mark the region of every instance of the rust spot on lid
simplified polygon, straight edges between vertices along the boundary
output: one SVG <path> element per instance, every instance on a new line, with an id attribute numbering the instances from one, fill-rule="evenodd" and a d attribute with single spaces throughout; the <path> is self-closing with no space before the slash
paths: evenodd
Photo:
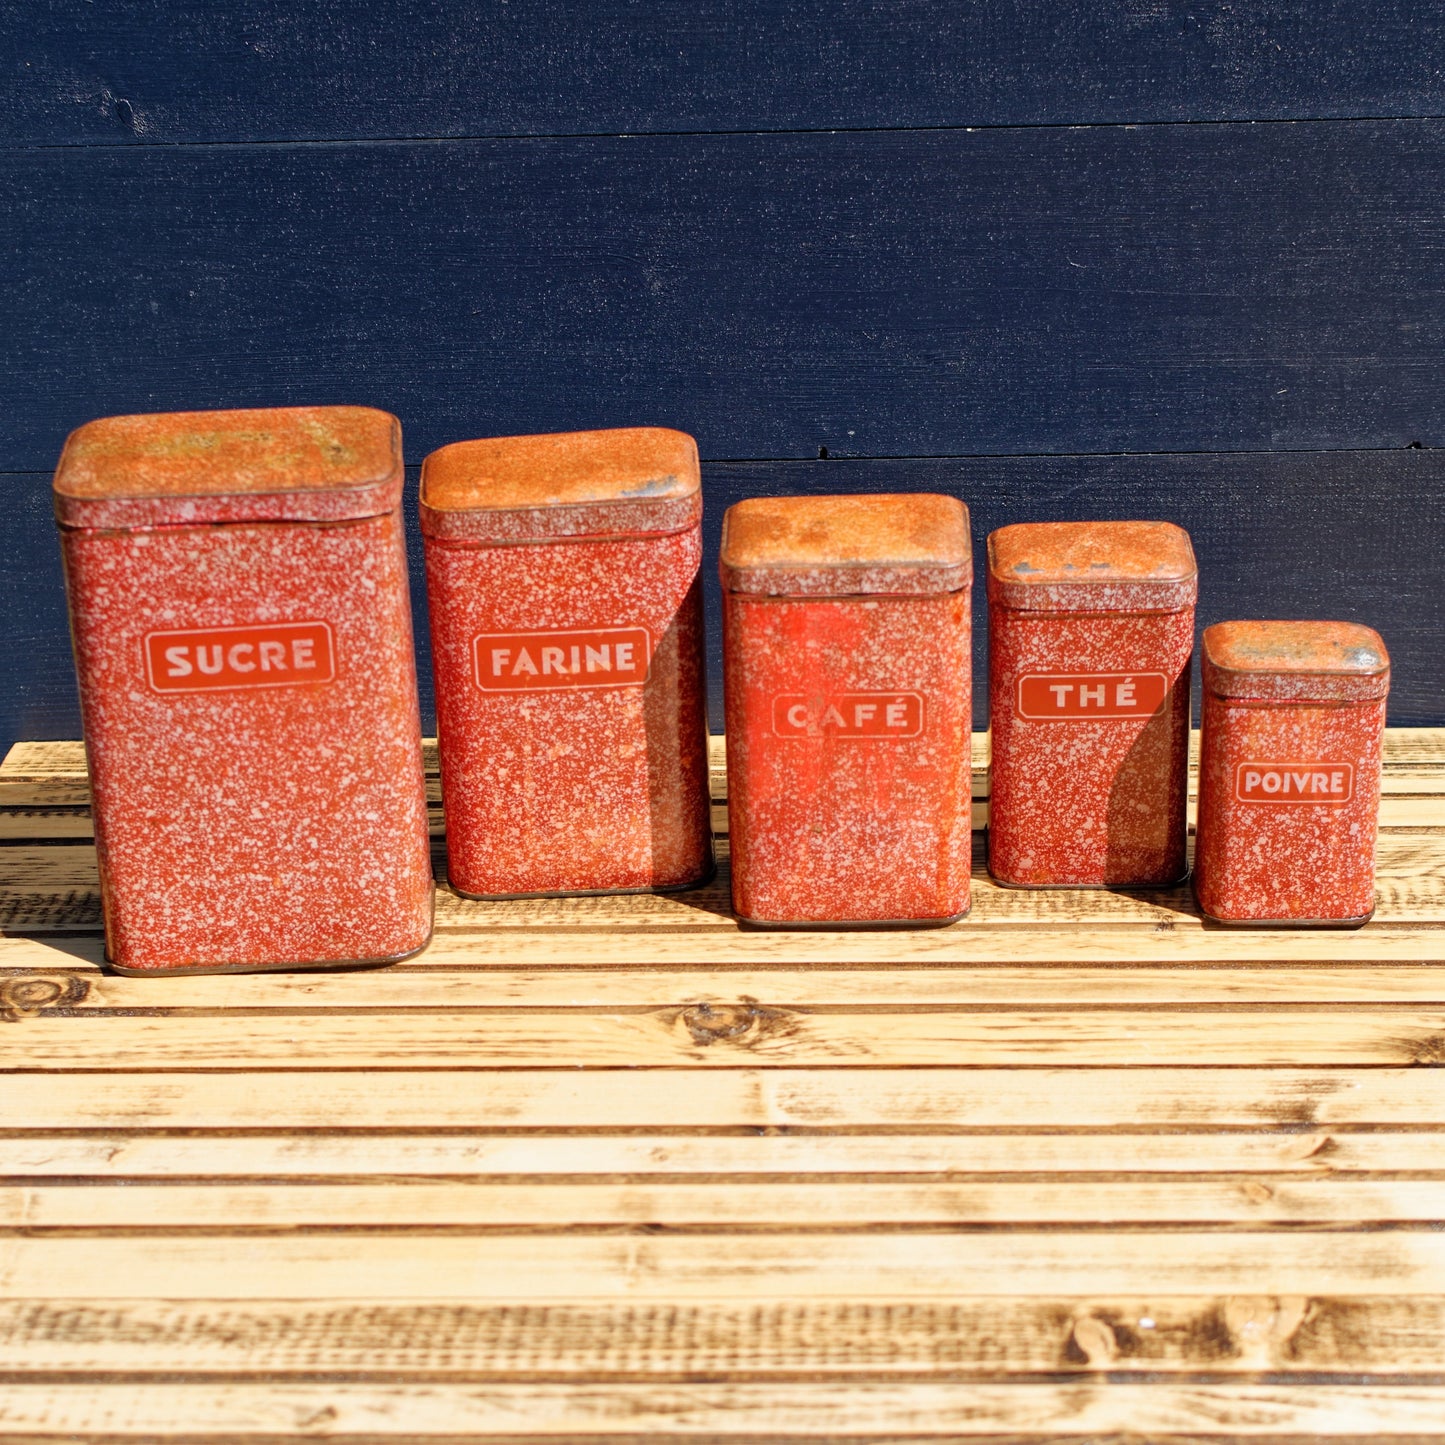
<path id="1" fill-rule="evenodd" d="M 1203 632 L 1202 667 L 1205 688 L 1223 697 L 1285 702 L 1381 700 L 1388 691 L 1390 663 L 1384 642 L 1374 630 L 1360 624 L 1324 621 L 1251 620 L 1216 623 Z"/>
<path id="2" fill-rule="evenodd" d="M 1167 521 L 1017 523 L 994 531 L 988 538 L 988 584 L 991 603 L 1021 610 L 1085 610 L 1116 611 L 1175 610 L 1193 604 L 1197 588 L 1197 566 L 1187 532 Z"/>
<path id="3" fill-rule="evenodd" d="M 424 461 L 421 489 L 422 502 L 433 511 L 526 509 L 535 507 L 685 497 L 700 489 L 697 449 L 693 438 L 677 430 L 651 427 L 625 428 L 460 441 L 431 453 Z"/>
<path id="4" fill-rule="evenodd" d="M 1372 628 L 1354 623 L 1318 621 L 1251 621 L 1218 622 L 1205 630 L 1203 638 L 1204 655 L 1214 667 L 1235 672 L 1285 672 L 1330 673 L 1367 676 L 1387 671 L 1390 662 L 1382 639 Z"/>
<path id="5" fill-rule="evenodd" d="M 352 487 L 390 479 L 400 464 L 398 423 L 392 415 L 372 408 L 339 406 L 145 414 L 111 417 L 89 422 L 70 435 L 55 477 L 55 492 L 67 498 L 84 499 L 222 495 Z"/>
<path id="6" fill-rule="evenodd" d="M 54 477 L 55 514 L 64 525 L 98 527 L 265 520 L 341 520 L 386 512 L 399 501 L 402 461 L 399 421 L 388 413 L 368 407 L 338 406 L 141 414 L 104 418 L 82 425 L 68 438 Z"/>
<path id="7" fill-rule="evenodd" d="M 725 516 L 720 561 L 724 586 L 734 591 L 782 595 L 834 595 L 850 593 L 932 593 L 958 590 L 971 581 L 971 545 L 967 509 L 958 499 L 940 494 L 916 493 L 746 499 L 730 508 Z"/>

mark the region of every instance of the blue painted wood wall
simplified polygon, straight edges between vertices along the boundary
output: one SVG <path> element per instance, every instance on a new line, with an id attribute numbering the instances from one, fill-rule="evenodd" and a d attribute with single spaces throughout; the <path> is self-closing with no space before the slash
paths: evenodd
<path id="1" fill-rule="evenodd" d="M 703 451 L 711 545 L 725 504 L 762 491 L 954 490 L 973 508 L 976 538 L 1006 521 L 1077 516 L 1165 516 L 1189 527 L 1202 563 L 1200 623 L 1240 615 L 1329 615 L 1373 622 L 1393 648 L 1396 723 L 1445 723 L 1445 467 L 1445 42 L 1439 0 L 1213 0 L 967 4 L 954 0 L 517 0 L 132 5 L 0 0 L 0 222 L 6 234 L 0 353 L 0 740 L 76 735 L 78 725 L 47 487 L 64 434 L 88 417 L 135 410 L 362 401 L 401 415 L 410 459 L 462 437 L 650 422 L 691 430 Z"/>

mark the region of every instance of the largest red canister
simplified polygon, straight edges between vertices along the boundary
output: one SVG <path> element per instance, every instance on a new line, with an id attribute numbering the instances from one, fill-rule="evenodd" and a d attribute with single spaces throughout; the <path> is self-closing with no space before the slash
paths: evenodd
<path id="1" fill-rule="evenodd" d="M 1186 874 L 1187 756 L 1197 574 L 1190 539 L 1180 527 L 1164 522 L 1023 523 L 998 529 L 988 539 L 989 664 L 992 755 L 989 830 L 989 871 L 1003 884 L 1028 887 L 1159 886 L 1180 882 Z"/>
<path id="2" fill-rule="evenodd" d="M 55 476 L 54 498 L 66 575 L 92 797 L 108 956 L 125 973 L 249 970 L 392 960 L 423 948 L 431 931 L 432 881 L 401 505 L 403 475 L 398 422 L 370 408 L 321 407 L 123 416 L 88 423 L 69 437 Z"/>
<path id="3" fill-rule="evenodd" d="M 733 506 L 725 516 L 720 565 L 724 596 L 725 689 L 733 907 L 740 918 L 756 925 L 817 927 L 945 923 L 966 914 L 970 901 L 971 825 L 970 541 L 967 509 L 954 498 L 933 494 L 752 499 Z"/>
<path id="4" fill-rule="evenodd" d="M 712 874 L 700 568 L 702 499 L 696 445 L 681 431 L 649 427 L 475 440 L 443 447 L 424 461 L 420 492 L 427 569 L 450 884 L 465 895 L 492 896 L 669 890 L 696 884 Z"/>

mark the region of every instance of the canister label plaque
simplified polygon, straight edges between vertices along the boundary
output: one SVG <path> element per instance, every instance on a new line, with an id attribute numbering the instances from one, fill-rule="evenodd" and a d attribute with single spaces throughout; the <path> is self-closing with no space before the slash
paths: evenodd
<path id="1" fill-rule="evenodd" d="M 1276 805 L 1285 804 L 1343 805 L 1353 797 L 1354 768 L 1350 762 L 1242 762 L 1236 765 L 1234 795 L 1239 802 Z"/>
<path id="2" fill-rule="evenodd" d="M 1169 692 L 1169 681 L 1165 674 L 1156 672 L 1108 672 L 1084 674 L 1025 674 L 1019 678 L 1016 701 L 1018 716 L 1029 721 L 1109 720 L 1150 717 L 1159 712 Z"/>
<path id="3" fill-rule="evenodd" d="M 778 695 L 773 702 L 773 729 L 775 736 L 792 738 L 830 736 L 849 739 L 912 738 L 921 736 L 924 730 L 924 699 L 920 693 L 858 692 L 832 696 Z"/>
<path id="4" fill-rule="evenodd" d="M 147 633 L 143 642 L 148 680 L 153 690 L 165 693 L 281 687 L 335 680 L 335 652 L 331 625 L 322 621 L 310 621 Z"/>
<path id="5" fill-rule="evenodd" d="M 650 664 L 650 635 L 645 627 L 477 635 L 473 648 L 475 682 L 481 690 L 489 692 L 604 688 L 642 684 L 646 681 Z"/>

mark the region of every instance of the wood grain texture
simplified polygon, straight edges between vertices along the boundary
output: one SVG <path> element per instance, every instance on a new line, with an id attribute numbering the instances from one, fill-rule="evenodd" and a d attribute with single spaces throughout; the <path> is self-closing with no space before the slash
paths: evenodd
<path id="1" fill-rule="evenodd" d="M 127 8 L 94 15 L 54 1 L 0 8 L 15 90 L 0 138 L 13 144 L 105 144 L 677 130 L 754 130 L 1438 114 L 1445 110 L 1445 87 L 1429 59 L 1444 39 L 1437 11 L 1414 3 L 1334 3 L 1305 12 L 1275 0 L 1241 12 L 1215 0 L 1189 8 L 1055 6 L 1043 23 L 1025 24 L 1017 12 L 918 0 L 882 8 L 859 1 L 781 5 L 772 0 L 641 8 L 612 0 L 579 10 L 563 4 L 423 4 L 346 0 L 317 13 L 260 0 L 224 7 L 176 3 L 161 15 Z"/>
<path id="2" fill-rule="evenodd" d="M 645 1300 L 956 1299 L 965 1282 L 969 1295 L 1013 1297 L 1141 1293 L 1212 1295 L 1248 1284 L 1254 1293 L 1439 1297 L 1445 1274 L 1445 1234 L 1427 1229 L 1257 1230 L 1013 1228 L 1009 1230 L 839 1233 L 658 1232 L 621 1226 L 590 1234 L 350 1231 L 245 1235 L 131 1234 L 117 1231 L 79 1237 L 41 1233 L 0 1236 L 0 1299 L 94 1299 L 98 1280 L 112 1297 L 268 1299 L 507 1301 Z"/>
<path id="3" fill-rule="evenodd" d="M 374 1377 L 621 1378 L 672 1375 L 725 1377 L 976 1375 L 1005 1378 L 1014 1371 L 1076 1376 L 1107 1371 L 1309 1374 L 1357 1367 L 1381 1376 L 1439 1373 L 1445 1361 L 1445 1305 L 1438 1298 L 1383 1295 L 1350 1298 L 1240 1294 L 1211 1297 L 1069 1297 L 763 1302 L 689 1301 L 482 1305 L 373 1302 L 44 1300 L 0 1303 L 0 1345 L 12 1370 L 42 1373 L 174 1374 L 178 1359 L 206 1374 L 312 1375 L 321 1370 Z"/>
<path id="4" fill-rule="evenodd" d="M 424 1385 L 206 1384 L 202 1385 L 104 1384 L 78 1391 L 56 1384 L 15 1386 L 0 1405 L 0 1426 L 16 1437 L 269 1439 L 304 1436 L 351 1439 L 505 1438 L 709 1438 L 822 1436 L 880 1440 L 993 1438 L 1057 1440 L 1066 1428 L 1071 1439 L 1178 1437 L 1331 1439 L 1371 1432 L 1393 1438 L 1439 1438 L 1445 1385 L 1333 1384 L 1303 1390 L 1276 1384 L 1121 1384 L 1104 1391 L 1058 1383 L 859 1383 L 843 1394 L 827 1383 L 796 1383 L 783 1392 L 768 1384 L 583 1385 L 551 1384 Z"/>
<path id="5" fill-rule="evenodd" d="M 11 1184 L 59 1179 L 69 1182 L 117 1180 L 389 1181 L 510 1179 L 535 1181 L 610 1176 L 631 1181 L 715 1176 L 719 1183 L 760 1178 L 827 1183 L 834 1177 L 885 1179 L 902 1175 L 951 1181 L 1033 1175 L 1129 1180 L 1178 1175 L 1225 1175 L 1234 1184 L 1259 1174 L 1281 1178 L 1387 1174 L 1429 1179 L 1445 1173 L 1445 1133 L 1369 1129 L 1158 1134 L 1024 1133 L 961 1134 L 817 1133 L 794 1135 L 753 1130 L 745 1134 L 489 1134 L 474 1130 L 440 1134 L 397 1132 L 381 1135 L 254 1133 L 236 1135 L 109 1132 L 86 1134 L 17 1134 L 0 1138 L 0 1178 Z"/>
<path id="6" fill-rule="evenodd" d="M 93 1439 L 724 1439 L 1438 1439 L 1445 1412 L 1445 1068 L 1445 901 L 1445 738 L 1393 731 L 1386 750 L 1395 825 L 1381 836 L 1381 920 L 1354 934 L 1204 929 L 1183 894 L 1025 894 L 980 884 L 974 916 L 953 929 L 890 935 L 740 933 L 719 887 L 678 898 L 477 905 L 442 894 L 444 930 L 428 952 L 400 967 L 351 973 L 123 980 L 106 974 L 93 924 L 74 936 L 0 937 L 0 1432 L 15 1440 Z M 83 757 L 73 743 L 33 743 L 0 762 L 11 840 L 0 846 L 13 917 L 80 918 L 94 905 L 93 853 L 74 831 L 85 815 Z M 980 806 L 987 798 L 987 737 L 976 742 Z M 718 740 L 712 787 L 727 795 Z"/>
<path id="7" fill-rule="evenodd" d="M 1303 1132 L 1360 1125 L 1435 1128 L 1445 1124 L 1445 1071 L 1436 1068 L 1262 1069 L 1167 1067 L 1092 1070 L 1086 1077 L 1071 1069 L 705 1069 L 581 1071 L 564 1059 L 551 1070 L 353 1071 L 261 1071 L 243 1074 L 186 1072 L 20 1073 L 9 1075 L 0 1096 L 0 1130 L 476 1130 L 911 1130 L 1083 1129 L 1170 1130 L 1285 1127 Z"/>
<path id="8" fill-rule="evenodd" d="M 1201 1066 L 1407 1067 L 1445 1062 L 1445 1008 L 1241 1010 L 1015 1009 L 827 1013 L 755 1003 L 703 1004 L 635 1012 L 552 1012 L 327 1014 L 250 1016 L 243 1030 L 227 1017 L 44 1016 L 19 1020 L 8 1033 L 4 1058 L 12 1070 L 115 1072 L 181 1070 L 414 1069 L 759 1069 L 1158 1067 L 1184 1057 Z"/>
<path id="9" fill-rule="evenodd" d="M 1058 1225 L 1251 1226 L 1435 1224 L 1445 1227 L 1445 1182 L 1439 1178 L 1383 1181 L 1339 1180 L 1323 1176 L 1303 1181 L 1115 1181 L 920 1183 L 835 1181 L 821 1191 L 815 1183 L 424 1183 L 241 1185 L 203 1184 L 0 1186 L 0 1229 L 97 1233 L 108 1230 L 237 1232 L 241 1220 L 247 1233 L 349 1229 L 506 1231 L 566 1233 L 619 1226 L 640 1229 L 743 1229 L 751 1232 Z"/>

